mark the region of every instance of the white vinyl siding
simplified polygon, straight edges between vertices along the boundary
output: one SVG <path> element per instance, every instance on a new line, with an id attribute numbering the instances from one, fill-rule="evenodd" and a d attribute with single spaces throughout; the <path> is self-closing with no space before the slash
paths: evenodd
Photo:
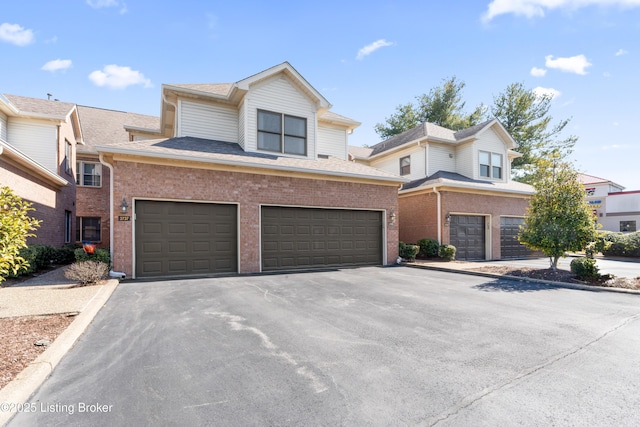
<path id="1" fill-rule="evenodd" d="M 263 110 L 307 119 L 307 157 L 316 158 L 316 131 L 315 104 L 301 92 L 285 77 L 278 77 L 258 84 L 251 88 L 251 96 L 245 101 L 248 105 L 246 109 L 247 113 L 245 127 L 246 131 L 245 138 L 245 151 L 257 151 L 257 110 Z"/>
<path id="2" fill-rule="evenodd" d="M 474 178 L 479 179 L 487 178 L 481 176 L 480 172 L 479 157 L 479 152 L 487 152 L 502 155 L 502 176 L 499 180 L 504 181 L 508 179 L 510 173 L 510 169 L 507 164 L 507 147 L 503 140 L 491 129 L 481 134 L 480 138 L 474 143 L 475 152 L 476 152 L 475 158 L 472 163 L 474 167 Z"/>
<path id="3" fill-rule="evenodd" d="M 425 169 L 424 148 L 415 146 L 412 149 L 404 150 L 386 158 L 372 162 L 371 166 L 376 168 L 396 175 L 400 175 L 400 164 L 399 159 L 409 156 L 411 164 L 411 170 L 410 174 L 403 176 L 411 181 L 425 177 Z"/>
<path id="4" fill-rule="evenodd" d="M 9 118 L 8 123 L 7 140 L 10 144 L 53 173 L 58 173 L 58 154 L 57 125 L 48 123 L 42 123 L 16 118 Z"/>
<path id="5" fill-rule="evenodd" d="M 189 136 L 194 137 L 229 142 L 238 142 L 238 115 L 237 111 L 234 107 L 230 107 L 180 100 L 179 115 L 179 137 Z"/>
<path id="6" fill-rule="evenodd" d="M 7 140 L 7 119 L 6 115 L 0 112 L 0 139 L 6 142 Z"/>
<path id="7" fill-rule="evenodd" d="M 238 144 L 245 150 L 245 139 L 246 111 L 246 102 L 243 101 L 239 107 L 238 130 Z"/>
<path id="8" fill-rule="evenodd" d="M 474 166 L 475 164 L 473 144 L 467 144 L 457 148 L 455 155 L 456 165 L 456 172 L 460 174 L 469 178 L 474 178 Z"/>
<path id="9" fill-rule="evenodd" d="M 430 143 L 428 146 L 428 155 L 429 159 L 428 174 L 429 176 L 439 171 L 456 172 L 455 150 L 451 147 L 439 144 Z"/>
<path id="10" fill-rule="evenodd" d="M 346 160 L 347 158 L 347 133 L 344 129 L 339 129 L 322 126 L 318 126 L 318 145 L 317 152 L 321 155 L 327 155 Z"/>

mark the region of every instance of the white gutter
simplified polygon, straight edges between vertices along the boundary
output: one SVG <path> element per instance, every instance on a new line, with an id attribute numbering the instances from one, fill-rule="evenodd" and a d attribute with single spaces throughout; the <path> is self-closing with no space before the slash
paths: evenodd
<path id="1" fill-rule="evenodd" d="M 441 193 L 439 193 L 435 185 L 432 188 L 434 192 L 437 196 L 437 225 L 438 223 L 437 236 L 438 242 L 441 246 L 442 242 L 442 231 L 441 216 L 442 218 L 441 211 Z"/>
<path id="2" fill-rule="evenodd" d="M 95 146 L 96 150 L 100 152 L 165 159 L 186 161 L 215 164 L 238 167 L 244 167 L 291 172 L 295 172 L 307 174 L 317 174 L 343 177 L 395 182 L 401 183 L 408 182 L 406 178 L 391 176 L 380 176 L 360 174 L 355 173 L 308 169 L 292 166 L 286 166 L 222 159 L 208 159 L 201 157 L 178 155 L 166 153 L 159 153 L 129 149 L 117 148 L 106 146 Z"/>
<path id="3" fill-rule="evenodd" d="M 178 121 L 178 105 L 168 100 L 163 91 L 162 96 L 163 100 L 168 104 L 174 106 L 175 111 L 174 122 L 174 128 L 173 137 L 176 137 L 177 133 Z M 164 131 L 161 127 L 160 132 L 162 135 Z"/>

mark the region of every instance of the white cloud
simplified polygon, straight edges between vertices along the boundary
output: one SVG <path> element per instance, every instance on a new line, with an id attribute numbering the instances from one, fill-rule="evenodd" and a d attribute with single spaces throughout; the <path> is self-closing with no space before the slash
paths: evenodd
<path id="1" fill-rule="evenodd" d="M 95 70 L 89 75 L 89 79 L 96 85 L 100 87 L 105 86 L 114 89 L 123 89 L 132 85 L 142 85 L 146 88 L 152 87 L 151 81 L 138 71 L 132 69 L 129 67 L 112 64 L 104 67 L 103 70 Z"/>
<path id="2" fill-rule="evenodd" d="M 589 6 L 616 6 L 629 8 L 640 7 L 640 0 L 492 0 L 489 4 L 486 11 L 481 18 L 484 23 L 487 23 L 497 16 L 505 14 L 513 14 L 517 16 L 523 16 L 528 18 L 543 17 L 546 11 L 557 9 L 567 9 L 574 10 Z"/>
<path id="3" fill-rule="evenodd" d="M 20 46 L 25 46 L 35 41 L 35 38 L 32 30 L 24 28 L 17 24 L 2 23 L 0 26 L 0 40 Z"/>
<path id="4" fill-rule="evenodd" d="M 542 77 L 546 75 L 547 71 L 546 69 L 536 68 L 538 67 L 533 67 L 530 72 L 531 75 L 535 77 Z"/>
<path id="5" fill-rule="evenodd" d="M 65 60 L 59 59 L 54 60 L 50 61 L 43 65 L 41 69 L 46 71 L 55 72 L 61 70 L 65 70 L 71 67 L 72 65 L 72 61 L 67 59 Z"/>
<path id="6" fill-rule="evenodd" d="M 583 54 L 571 57 L 567 57 L 563 58 L 559 57 L 553 60 L 553 55 L 547 55 L 545 58 L 545 63 L 546 67 L 560 70 L 564 72 L 574 73 L 581 75 L 585 75 L 588 73 L 584 70 L 592 65 Z"/>
<path id="7" fill-rule="evenodd" d="M 559 97 L 561 96 L 561 92 L 553 88 L 536 87 L 532 90 L 534 94 L 535 94 L 537 98 L 541 98 L 544 96 L 554 99 Z"/>
<path id="8" fill-rule="evenodd" d="M 380 39 L 360 49 L 356 57 L 357 60 L 361 60 L 365 57 L 369 55 L 379 49 L 388 46 L 392 46 L 394 43 L 386 41 L 385 39 Z"/>
<path id="9" fill-rule="evenodd" d="M 628 54 L 628 51 L 627 51 L 623 49 L 619 49 L 615 54 L 615 56 L 620 56 Z"/>
<path id="10" fill-rule="evenodd" d="M 86 3 L 93 8 L 96 9 L 112 7 L 120 7 L 119 13 L 124 14 L 128 11 L 126 4 L 117 0 L 86 0 Z"/>
<path id="11" fill-rule="evenodd" d="M 624 149 L 630 148 L 630 146 L 625 144 L 613 144 L 609 145 L 605 145 L 600 148 L 605 151 L 611 150 Z"/>

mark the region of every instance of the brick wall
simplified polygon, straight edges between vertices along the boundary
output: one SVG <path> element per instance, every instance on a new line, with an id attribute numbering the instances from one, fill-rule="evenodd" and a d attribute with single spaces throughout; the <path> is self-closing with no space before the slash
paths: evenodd
<path id="1" fill-rule="evenodd" d="M 260 204 L 270 204 L 288 206 L 357 208 L 368 209 L 387 209 L 387 214 L 398 211 L 397 196 L 397 187 L 389 186 L 287 177 L 270 176 L 235 172 L 217 171 L 117 161 L 113 163 L 115 168 L 114 199 L 116 209 L 124 196 L 131 207 L 133 198 L 148 198 L 239 203 L 240 241 L 240 273 L 260 272 Z M 132 237 L 133 222 L 114 221 L 114 269 L 131 275 L 133 270 Z M 387 229 L 387 264 L 395 263 L 398 253 L 398 227 L 389 225 Z"/>
<path id="2" fill-rule="evenodd" d="M 101 217 L 101 241 L 96 245 L 101 248 L 110 248 L 110 232 L 109 209 L 110 171 L 108 167 L 102 165 L 102 187 L 93 187 L 77 186 L 76 191 L 76 213 L 77 217 Z M 99 162 L 98 158 L 83 156 L 78 156 L 78 161 L 84 161 Z"/>
<path id="3" fill-rule="evenodd" d="M 500 216 L 524 216 L 529 203 L 529 198 L 525 196 L 519 197 L 502 196 L 487 194 L 476 194 L 459 192 L 441 191 L 441 227 L 442 244 L 450 244 L 449 227 L 445 224 L 445 216 L 449 213 L 485 215 L 488 228 L 486 235 L 490 239 L 491 259 L 500 259 Z M 409 243 L 414 243 L 423 238 L 438 239 L 437 208 L 437 195 L 433 193 L 424 193 L 420 194 L 407 194 L 399 197 L 399 216 L 400 240 Z"/>

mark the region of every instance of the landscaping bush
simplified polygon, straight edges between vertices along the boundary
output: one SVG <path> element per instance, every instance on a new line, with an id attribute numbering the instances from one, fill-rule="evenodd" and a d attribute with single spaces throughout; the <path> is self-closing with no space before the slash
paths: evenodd
<path id="1" fill-rule="evenodd" d="M 448 261 L 451 261 L 455 259 L 456 249 L 456 247 L 452 245 L 441 245 L 439 249 L 439 256 L 444 259 Z"/>
<path id="2" fill-rule="evenodd" d="M 96 261 L 101 262 L 109 266 L 111 265 L 110 252 L 106 249 L 95 249 L 94 254 L 87 254 L 82 247 L 74 250 L 75 258 L 76 262 L 87 261 Z"/>
<path id="3" fill-rule="evenodd" d="M 570 266 L 570 271 L 574 274 L 579 278 L 583 279 L 596 278 L 600 277 L 599 270 L 596 264 L 596 260 L 592 258 L 582 257 L 578 258 L 575 258 L 571 261 Z"/>
<path id="4" fill-rule="evenodd" d="M 109 265 L 99 261 L 91 260 L 83 261 L 76 262 L 70 265 L 65 272 L 65 278 L 79 282 L 82 286 L 95 284 L 107 277 L 109 270 Z"/>
<path id="5" fill-rule="evenodd" d="M 53 259 L 53 263 L 63 265 L 67 265 L 73 263 L 75 260 L 75 250 L 80 247 L 79 245 L 70 243 L 65 245 L 62 247 L 57 249 Z"/>
<path id="6" fill-rule="evenodd" d="M 31 244 L 24 248 L 20 249 L 19 256 L 25 259 L 28 264 L 28 267 L 19 271 L 14 275 L 10 275 L 10 277 L 18 277 L 22 275 L 32 274 L 50 265 L 53 261 L 55 257 L 56 249 L 49 245 L 37 244 Z"/>
<path id="7" fill-rule="evenodd" d="M 603 233 L 602 237 L 601 237 L 604 242 L 609 242 L 608 247 L 604 247 L 602 253 L 606 256 L 640 257 L 640 232 L 628 233 L 610 232 L 608 233 Z"/>
<path id="8" fill-rule="evenodd" d="M 439 248 L 440 246 L 437 240 L 429 238 L 420 239 L 417 243 L 420 248 L 420 255 L 426 257 L 430 258 L 439 256 Z"/>
<path id="9" fill-rule="evenodd" d="M 411 261 L 415 260 L 415 258 L 419 252 L 420 246 L 416 245 L 406 244 L 402 242 L 399 242 L 399 256 L 404 259 Z"/>

